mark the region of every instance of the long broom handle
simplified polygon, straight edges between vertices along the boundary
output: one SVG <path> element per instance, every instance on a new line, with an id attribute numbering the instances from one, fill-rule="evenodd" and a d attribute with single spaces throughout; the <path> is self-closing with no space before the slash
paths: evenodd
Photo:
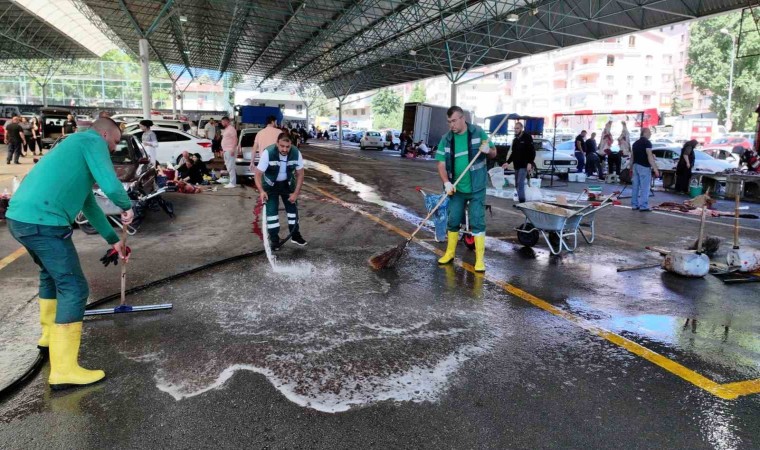
<path id="1" fill-rule="evenodd" d="M 411 241 L 421 229 L 424 225 L 440 207 L 448 196 L 449 195 L 443 195 L 439 201 L 435 206 L 423 220 L 418 226 L 408 239 L 408 241 Z M 482 152 L 478 151 L 478 155 L 477 155 L 472 159 L 464 170 L 455 181 L 452 187 L 456 187 L 463 178 L 465 174 L 467 174 L 476 161 Z M 503 124 L 505 123 L 509 116 L 505 114 L 505 116 L 499 124 L 495 129 L 496 130 L 500 129 Z M 490 143 L 490 139 L 486 139 L 486 143 Z M 483 145 L 481 142 L 481 146 Z"/>
<path id="2" fill-rule="evenodd" d="M 126 290 L 126 272 L 127 260 L 125 260 L 122 265 L 121 272 L 121 296 L 120 305 L 126 305 L 126 298 L 125 294 Z M 127 225 L 122 225 L 122 232 L 121 243 L 122 251 L 126 255 L 127 249 L 126 251 L 127 231 Z"/>
<path id="3" fill-rule="evenodd" d="M 734 229 L 734 238 L 733 249 L 739 249 L 739 226 L 740 204 L 740 193 L 737 193 L 735 197 L 735 206 Z"/>

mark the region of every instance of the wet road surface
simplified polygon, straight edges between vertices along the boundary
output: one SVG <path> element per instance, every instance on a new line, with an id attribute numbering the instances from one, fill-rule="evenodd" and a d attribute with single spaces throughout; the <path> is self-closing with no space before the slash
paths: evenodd
<path id="1" fill-rule="evenodd" d="M 524 217 L 505 199 L 488 197 L 495 213 L 488 220 L 487 275 L 471 273 L 472 253 L 459 246 L 460 264 L 443 268 L 434 263 L 441 245 L 429 240 L 411 246 L 396 271 L 376 274 L 367 267 L 366 258 L 402 241 L 392 228 L 410 232 L 424 210 L 416 185 L 435 190 L 437 184 L 433 161 L 405 161 L 388 152 L 306 147 L 308 185 L 301 201 L 302 230 L 309 244 L 304 250 L 290 244 L 277 254 L 288 275 L 273 275 L 264 255 L 226 265 L 131 296 L 132 305 L 174 302 L 173 311 L 86 319 L 82 365 L 105 368 L 108 378 L 98 386 L 53 394 L 46 387 L 47 366 L 33 382 L 0 405 L 0 440 L 15 448 L 48 448 L 50 438 L 61 448 L 143 447 L 190 448 L 245 446 L 256 448 L 609 448 L 757 448 L 760 444 L 760 394 L 751 394 L 753 384 L 740 385 L 745 394 L 727 400 L 705 388 L 760 379 L 760 335 L 757 284 L 727 286 L 713 277 L 686 281 L 656 269 L 618 273 L 616 267 L 658 260 L 642 246 L 684 247 L 693 241 L 698 228 L 692 221 L 661 214 L 641 214 L 619 206 L 600 213 L 595 245 L 581 244 L 574 254 L 551 257 L 544 243 L 528 250 L 516 244 L 513 229 Z M 175 221 L 154 213 L 135 239 L 129 283 L 141 284 L 214 260 L 262 247 L 249 230 L 255 195 L 250 190 L 172 197 L 180 213 Z M 34 269 L 27 256 L 0 271 L 3 286 L 10 286 L 7 303 L 26 324 L 16 348 L 33 347 L 35 332 L 22 308 L 34 297 Z M 77 233 L 76 239 L 95 299 L 118 290 L 118 272 L 96 265 L 105 245 L 99 239 Z M 743 219 L 742 243 L 758 246 L 758 224 Z M 730 238 L 729 220 L 717 219 L 707 226 L 710 234 Z M 5 232 L 0 238 L 4 256 L 16 249 Z M 707 379 L 703 386 L 689 378 L 693 373 Z M 664 360 L 653 364 L 646 351 L 653 352 Z"/>

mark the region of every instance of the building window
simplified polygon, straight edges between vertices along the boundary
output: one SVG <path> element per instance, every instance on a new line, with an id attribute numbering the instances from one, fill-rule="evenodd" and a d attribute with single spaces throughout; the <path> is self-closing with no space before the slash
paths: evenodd
<path id="1" fill-rule="evenodd" d="M 643 95 L 643 102 L 645 105 L 649 105 L 651 102 L 651 95 L 647 94 L 645 95 Z"/>
<path id="2" fill-rule="evenodd" d="M 683 43 L 685 42 L 685 34 L 681 34 L 680 39 L 682 44 Z"/>
<path id="3" fill-rule="evenodd" d="M 628 46 L 631 48 L 634 48 L 636 44 L 636 37 L 634 36 L 629 36 L 628 42 Z"/>
<path id="4" fill-rule="evenodd" d="M 511 80 L 512 78 L 512 73 L 510 72 L 503 72 L 503 76 L 502 74 L 504 80 Z"/>
<path id="5" fill-rule="evenodd" d="M 629 105 L 633 103 L 633 95 L 627 95 L 626 98 L 626 105 Z"/>
<path id="6" fill-rule="evenodd" d="M 285 107 L 285 104 L 278 104 L 278 108 L 283 111 L 284 111 Z"/>
<path id="7" fill-rule="evenodd" d="M 653 62 L 653 56 L 651 55 L 647 55 L 645 58 L 645 66 L 647 67 L 651 67 Z"/>
<path id="8" fill-rule="evenodd" d="M 650 76 L 645 76 L 644 83 L 644 85 L 648 87 L 652 85 L 652 77 Z"/>
<path id="9" fill-rule="evenodd" d="M 678 71 L 678 75 L 679 79 L 683 78 L 683 69 L 679 69 Z"/>
<path id="10" fill-rule="evenodd" d="M 612 75 L 608 75 L 607 77 L 606 75 L 607 86 L 609 87 L 613 87 L 614 85 L 614 76 Z"/>
<path id="11" fill-rule="evenodd" d="M 671 96 L 667 94 L 662 94 L 660 98 L 660 101 L 661 105 L 670 105 L 671 103 Z"/>
<path id="12" fill-rule="evenodd" d="M 672 64 L 673 60 L 673 56 L 668 54 L 663 56 L 664 62 L 666 64 Z"/>
<path id="13" fill-rule="evenodd" d="M 613 105 L 614 101 L 613 96 L 612 94 L 607 94 L 604 96 L 606 105 Z"/>
<path id="14" fill-rule="evenodd" d="M 662 77 L 662 82 L 664 83 L 668 83 L 672 81 L 672 75 L 670 74 L 663 74 Z"/>
<path id="15" fill-rule="evenodd" d="M 627 78 L 627 84 L 626 82 L 627 87 L 632 88 L 634 85 L 634 76 L 630 75 L 628 75 Z"/>
<path id="16" fill-rule="evenodd" d="M 684 58 L 684 53 L 682 50 L 679 54 L 679 62 L 683 62 Z"/>
<path id="17" fill-rule="evenodd" d="M 361 109 L 361 113 L 362 117 L 364 115 L 366 115 L 366 109 L 364 108 Z"/>
<path id="18" fill-rule="evenodd" d="M 299 105 L 301 104 L 297 105 L 296 106 L 296 111 L 299 113 L 301 113 L 303 109 L 303 105 Z"/>
<path id="19" fill-rule="evenodd" d="M 607 58 L 607 66 L 614 66 L 615 58 L 615 56 L 613 55 L 608 55 Z"/>
<path id="20" fill-rule="evenodd" d="M 260 107 L 264 107 L 267 105 L 264 103 L 259 103 L 258 106 Z"/>
<path id="21" fill-rule="evenodd" d="M 587 58 L 583 58 L 581 63 L 582 65 L 586 65 L 588 64 L 588 60 Z"/>

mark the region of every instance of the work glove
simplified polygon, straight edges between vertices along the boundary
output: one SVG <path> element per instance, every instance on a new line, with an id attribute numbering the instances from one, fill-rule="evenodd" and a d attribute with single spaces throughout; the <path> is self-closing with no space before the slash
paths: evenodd
<path id="1" fill-rule="evenodd" d="M 444 187 L 446 194 L 450 196 L 454 194 L 456 192 L 456 188 L 454 186 L 451 182 L 445 182 Z"/>
<path id="2" fill-rule="evenodd" d="M 104 267 L 108 267 L 111 262 L 115 266 L 117 265 L 120 258 L 119 254 L 117 250 L 113 248 L 109 248 L 104 255 L 100 260 Z M 131 252 L 131 248 L 127 245 L 125 251 L 127 256 L 129 256 Z"/>
<path id="3" fill-rule="evenodd" d="M 489 154 L 491 150 L 490 148 L 489 141 L 488 142 L 487 140 L 482 142 L 479 149 L 481 153 L 488 155 Z"/>

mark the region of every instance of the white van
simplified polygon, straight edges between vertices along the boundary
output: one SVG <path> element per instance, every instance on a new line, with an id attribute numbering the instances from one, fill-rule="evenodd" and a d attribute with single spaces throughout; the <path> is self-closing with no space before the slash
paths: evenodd
<path id="1" fill-rule="evenodd" d="M 155 127 L 175 129 L 189 133 L 191 128 L 190 123 L 173 120 L 155 120 L 151 119 Z M 129 132 L 139 129 L 139 121 L 137 122 L 129 123 L 126 127 L 124 131 Z"/>
<path id="2" fill-rule="evenodd" d="M 198 122 L 198 129 L 197 133 L 199 137 L 204 138 L 208 138 L 210 139 L 214 137 L 207 137 L 206 134 L 205 127 L 209 120 L 214 119 L 218 123 L 223 116 L 219 115 L 204 115 L 206 116 L 201 116 Z"/>

